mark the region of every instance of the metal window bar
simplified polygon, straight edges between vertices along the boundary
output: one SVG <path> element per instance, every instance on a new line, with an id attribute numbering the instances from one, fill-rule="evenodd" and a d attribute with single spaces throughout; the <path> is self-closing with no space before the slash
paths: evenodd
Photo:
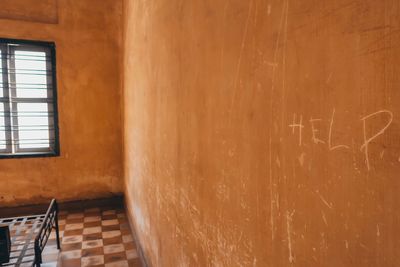
<path id="1" fill-rule="evenodd" d="M 0 51 L 2 55 L 1 59 L 2 79 L 3 96 L 7 101 L 3 102 L 3 106 L 4 112 L 10 112 L 10 104 L 8 83 L 9 83 L 8 77 L 8 73 L 7 52 L 8 48 L 4 44 L 0 45 Z M 4 150 L 0 151 L 6 153 L 12 153 L 12 144 L 7 144 Z M 4 117 L 4 121 L 5 127 L 10 127 L 11 125 L 11 119 L 8 115 L 8 117 Z M 8 141 L 12 139 L 12 134 L 11 132 L 7 132 L 6 134 L 5 132 L 5 137 Z"/>
<path id="2" fill-rule="evenodd" d="M 0 102 L 4 107 L 4 111 L 0 111 L 0 119 L 4 119 L 4 126 L 0 126 L 0 144 L 7 149 L 0 149 L 0 157 L 12 155 L 41 152 L 47 152 L 53 155 L 59 155 L 58 123 L 56 93 L 55 66 L 55 53 L 54 44 L 40 42 L 0 39 L 0 50 L 2 56 L 0 74 L 2 78 L 2 83 L 0 83 L 0 88 L 3 92 L 3 97 L 0 97 Z M 18 111 L 19 107 L 21 103 L 44 104 L 47 106 L 47 111 Z M 32 82 L 32 83 L 17 81 L 17 74 L 32 76 L 40 76 L 45 77 L 45 83 L 39 82 Z M 37 125 L 19 125 L 21 119 L 36 119 L 47 118 L 48 125 L 37 127 Z M 38 69 L 27 67 L 17 67 L 16 63 L 22 61 L 40 61 L 44 62 L 44 69 Z M 26 135 L 30 132 L 42 132 L 47 131 L 49 139 L 36 138 L 28 139 Z M 28 94 L 29 90 L 40 90 L 45 93 L 46 97 L 20 97 Z M 25 53 L 22 51 L 37 52 L 45 53 L 40 55 Z M 21 140 L 20 135 L 24 132 L 26 133 Z M 31 148 L 27 148 L 26 145 L 31 145 Z M 23 95 L 19 94 L 27 90 Z M 48 145 L 47 149 L 42 145 Z"/>

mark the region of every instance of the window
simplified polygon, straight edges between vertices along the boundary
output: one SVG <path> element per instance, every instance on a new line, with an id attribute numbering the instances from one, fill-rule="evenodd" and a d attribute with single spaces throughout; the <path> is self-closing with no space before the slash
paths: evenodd
<path id="1" fill-rule="evenodd" d="M 59 155 L 57 111 L 56 78 L 55 47 L 54 43 L 27 41 L 4 39 L 0 39 L 0 60 L 1 64 L 0 75 L 0 158 L 11 157 L 54 156 Z"/>

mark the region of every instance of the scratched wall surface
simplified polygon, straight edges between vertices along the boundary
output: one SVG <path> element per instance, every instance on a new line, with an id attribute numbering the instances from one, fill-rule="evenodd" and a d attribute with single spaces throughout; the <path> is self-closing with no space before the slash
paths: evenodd
<path id="1" fill-rule="evenodd" d="M 58 22 L 54 24 L 47 24 L 28 21 L 0 19 L 0 37 L 21 39 L 55 41 L 57 49 L 57 71 L 60 137 L 61 156 L 51 158 L 0 159 L 0 207 L 5 206 L 46 202 L 53 197 L 63 200 L 70 200 L 111 196 L 123 191 L 122 167 L 121 94 L 122 89 L 120 75 L 122 28 L 122 1 L 110 0 L 95 1 L 91 0 L 58 0 Z M 23 14 L 29 14 L 29 6 L 35 16 L 36 9 L 35 4 L 42 7 L 50 1 L 17 0 L 15 4 Z M 10 11 L 12 2 L 7 0 L 4 4 Z M 43 12 L 51 13 L 54 6 L 50 5 Z"/>
<path id="2" fill-rule="evenodd" d="M 176 0 L 125 0 L 125 39 L 125 177 L 127 201 L 131 218 L 150 265 L 157 266 L 400 266 L 400 209 L 400 130 L 400 46 L 400 2 L 392 0 L 331 0 L 327 1 L 309 0 L 233 0 L 182 1 Z"/>

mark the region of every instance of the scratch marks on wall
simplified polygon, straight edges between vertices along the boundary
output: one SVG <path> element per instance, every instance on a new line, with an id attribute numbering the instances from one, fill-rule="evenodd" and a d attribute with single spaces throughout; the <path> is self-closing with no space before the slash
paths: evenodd
<path id="1" fill-rule="evenodd" d="M 225 49 L 226 41 L 224 37 L 222 40 L 222 41 L 220 53 L 220 66 L 221 72 L 222 72 L 224 68 L 224 63 Z M 223 30 L 226 26 L 226 20 L 227 12 L 230 2 L 231 1 L 227 0 L 224 6 L 223 13 L 223 17 L 222 26 Z"/>
<path id="2" fill-rule="evenodd" d="M 379 136 L 382 135 L 391 124 L 393 120 L 393 115 L 391 111 L 385 110 L 381 110 L 366 116 L 361 119 L 363 123 L 363 132 L 364 142 L 362 146 L 361 145 L 361 150 L 364 150 L 365 155 L 365 159 L 366 165 L 368 170 L 370 170 L 370 164 L 369 160 L 368 147 L 371 142 Z M 376 133 L 369 137 L 367 137 L 366 121 L 380 114 L 384 114 L 388 115 L 388 120 L 386 124 Z"/>
<path id="3" fill-rule="evenodd" d="M 147 216 L 145 217 L 140 207 L 136 205 L 133 206 L 133 210 L 135 217 L 135 219 L 138 229 L 144 233 L 148 233 L 149 228 L 149 224 L 146 218 L 147 218 Z"/>
<path id="4" fill-rule="evenodd" d="M 289 212 L 288 210 L 286 213 L 286 226 L 287 234 L 288 252 L 289 254 L 288 259 L 289 263 L 293 263 L 295 262 L 295 258 L 293 250 L 293 246 L 292 235 L 293 235 L 292 224 L 293 214 L 294 216 L 295 211 Z"/>
<path id="5" fill-rule="evenodd" d="M 320 139 L 319 140 L 318 134 L 319 130 L 317 129 L 316 124 L 318 122 L 322 120 L 320 119 L 314 119 L 311 117 L 309 121 L 311 125 L 312 139 L 313 143 L 316 144 L 322 143 L 323 144 L 326 142 Z"/>
<path id="6" fill-rule="evenodd" d="M 346 145 L 337 145 L 333 146 L 332 143 L 332 133 L 334 121 L 335 115 L 335 109 L 333 109 L 330 124 L 328 138 L 328 147 L 330 151 L 337 149 L 342 148 L 348 149 L 349 147 Z"/>
<path id="7" fill-rule="evenodd" d="M 360 150 L 365 154 L 365 162 L 368 172 L 371 168 L 369 150 L 369 145 L 375 141 L 379 136 L 383 135 L 392 123 L 393 121 L 393 113 L 388 110 L 381 110 L 376 112 L 375 112 L 361 118 L 362 124 L 362 143 Z M 341 144 L 337 144 L 333 141 L 335 113 L 335 109 L 333 109 L 328 130 L 327 142 L 325 142 L 319 134 L 319 127 L 317 123 L 322 124 L 324 119 L 314 119 L 311 117 L 308 129 L 311 133 L 311 138 L 312 144 L 318 145 L 327 143 L 327 147 L 328 151 L 332 151 L 342 149 L 350 149 L 350 145 Z M 288 125 L 293 135 L 298 134 L 298 145 L 302 147 L 303 141 L 303 130 L 305 127 L 302 115 L 298 115 L 294 112 L 292 123 Z M 379 119 L 383 120 L 386 116 L 386 122 L 382 125 L 373 133 L 368 133 L 368 128 L 377 127 L 375 122 Z M 381 150 L 376 156 L 382 160 L 384 157 L 385 150 Z M 356 171 L 358 171 L 358 168 L 355 157 L 353 155 L 353 164 Z M 355 147 L 355 141 L 352 137 L 352 147 Z M 352 154 L 356 153 L 353 149 Z M 350 131 L 345 133 L 350 134 Z M 343 136 L 343 129 L 342 131 L 341 130 Z"/>
<path id="8" fill-rule="evenodd" d="M 319 190 L 316 190 L 315 192 L 323 203 L 324 204 L 330 209 L 332 210 L 333 208 L 332 204 L 327 201 L 320 193 Z"/>
<path id="9" fill-rule="evenodd" d="M 381 233 L 380 235 L 380 228 L 378 223 L 376 226 L 376 233 L 377 237 L 380 237 Z"/>
<path id="10" fill-rule="evenodd" d="M 301 167 L 302 166 L 304 165 L 306 153 L 303 152 L 303 154 L 302 152 L 298 159 Z"/>
<path id="11" fill-rule="evenodd" d="M 243 264 L 250 265 L 254 261 L 252 254 L 253 248 L 253 244 L 236 223 L 228 223 L 224 217 L 220 214 L 219 220 L 213 222 L 202 219 L 203 215 L 184 190 L 180 190 L 182 198 L 179 203 L 180 209 L 184 212 L 181 214 L 177 214 L 176 221 L 170 223 L 177 225 L 185 225 L 187 231 L 184 232 L 179 230 L 177 233 L 177 240 L 184 244 L 195 241 L 196 244 L 201 247 L 201 251 L 207 255 L 210 266 L 235 266 Z M 187 255 L 183 257 L 189 257 L 195 260 L 196 256 L 192 255 Z M 182 251 L 181 254 L 186 254 L 188 251 Z"/>
<path id="12" fill-rule="evenodd" d="M 289 4 L 289 0 L 285 0 L 284 5 L 285 15 L 283 29 L 284 29 L 284 33 L 282 43 L 282 79 L 281 100 L 281 107 L 280 112 L 282 113 L 281 116 L 281 126 L 283 130 L 286 111 L 285 105 L 286 103 L 286 56 L 287 52 L 288 20 Z"/>
<path id="13" fill-rule="evenodd" d="M 394 164 L 400 168 L 399 157 L 390 145 L 399 143 L 391 137 L 398 127 L 392 120 L 393 114 L 382 112 L 365 116 L 365 111 L 390 110 L 395 114 L 395 107 L 382 96 L 377 102 L 369 99 L 373 92 L 380 90 L 380 74 L 376 71 L 385 65 L 385 96 L 397 97 L 390 87 L 398 82 L 393 68 L 383 58 L 368 62 L 356 54 L 365 42 L 346 30 L 348 25 L 358 23 L 359 14 L 347 0 L 340 3 L 313 1 L 272 0 L 222 1 L 147 0 L 141 2 L 147 12 L 135 12 L 139 34 L 133 33 L 132 44 L 126 52 L 132 54 L 132 66 L 138 66 L 134 78 L 140 81 L 128 85 L 136 91 L 134 95 L 138 100 L 127 102 L 125 114 L 137 113 L 128 123 L 139 136 L 128 133 L 129 168 L 135 173 L 130 184 L 141 211 L 135 212 L 147 219 L 150 226 L 148 238 L 143 235 L 155 266 L 286 266 L 295 265 L 314 266 L 333 265 L 338 258 L 344 265 L 353 266 L 351 254 L 356 253 L 357 257 L 370 260 L 375 254 L 376 239 L 385 237 L 390 216 L 380 216 L 385 212 L 374 204 L 379 201 L 393 208 L 397 200 L 391 186 L 397 189 L 395 174 L 389 175 L 378 168 L 368 173 L 364 159 L 368 158 L 370 168 Z M 369 247 L 370 253 L 359 247 L 360 241 Z M 147 222 L 142 220 L 140 228 L 147 230 Z M 157 83 L 159 90 L 154 94 L 150 92 Z M 326 12 L 332 12 L 328 18 L 320 19 Z M 334 10 L 341 3 L 344 9 Z M 141 161 L 149 155 L 147 164 Z M 379 175 L 380 179 L 368 179 Z"/>
<path id="14" fill-rule="evenodd" d="M 299 121 L 297 124 L 296 119 L 296 114 L 293 115 L 293 120 L 292 124 L 289 125 L 290 128 L 292 128 L 292 134 L 295 134 L 295 130 L 297 127 L 298 131 L 298 139 L 299 137 L 298 145 L 301 146 L 302 144 L 302 132 L 304 127 L 303 122 L 303 118 L 301 114 L 299 117 Z"/>
<path id="15" fill-rule="evenodd" d="M 242 41 L 241 43 L 239 55 L 236 69 L 236 73 L 234 83 L 232 97 L 230 109 L 230 112 L 232 112 L 237 96 L 238 85 L 240 74 L 240 70 L 241 68 L 243 55 L 246 44 L 248 38 L 248 34 L 249 24 L 251 17 L 253 6 L 253 0 L 250 0 L 249 2 L 247 16 L 246 20 L 242 37 Z"/>
<path id="16" fill-rule="evenodd" d="M 324 212 L 324 211 L 321 210 L 322 218 L 325 225 L 328 226 L 328 222 L 326 218 L 326 216 Z"/>
<path id="17" fill-rule="evenodd" d="M 268 64 L 272 66 L 271 81 L 271 86 L 269 100 L 270 98 L 269 107 L 269 117 L 271 126 L 275 120 L 277 115 L 275 109 L 274 109 L 276 81 L 278 67 L 279 65 L 283 66 L 286 59 L 286 55 L 282 57 L 282 61 L 280 65 L 278 61 L 280 46 L 280 42 L 286 43 L 287 33 L 288 2 L 287 0 L 282 3 L 282 5 L 277 36 L 274 46 L 273 58 L 272 62 L 267 60 Z M 279 166 L 280 164 L 279 156 L 275 155 L 273 144 L 276 141 L 273 139 L 280 138 L 272 131 L 273 127 L 269 127 L 268 139 L 269 151 L 269 179 L 270 201 L 270 215 L 271 239 L 274 242 L 276 233 L 277 230 L 275 220 L 277 215 L 279 215 L 278 211 L 279 203 L 279 193 L 276 188 L 275 178 L 273 172 L 274 167 L 273 164 L 273 160 L 276 156 L 276 163 L 277 161 Z M 284 80 L 285 78 L 283 73 L 282 82 L 282 86 L 286 86 Z M 268 10 L 272 10 L 272 6 L 268 6 Z M 285 70 L 285 67 L 282 67 L 282 74 Z M 285 47 L 282 49 L 286 49 L 286 45 Z M 284 34 L 282 38 L 282 33 Z"/>

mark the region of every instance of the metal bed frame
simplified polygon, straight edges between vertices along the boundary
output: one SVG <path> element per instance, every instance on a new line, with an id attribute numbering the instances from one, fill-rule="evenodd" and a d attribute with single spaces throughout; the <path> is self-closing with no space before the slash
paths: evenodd
<path id="1" fill-rule="evenodd" d="M 42 263 L 42 253 L 46 245 L 52 230 L 55 229 L 56 236 L 57 248 L 60 249 L 60 243 L 58 219 L 58 213 L 59 213 L 57 201 L 53 198 L 46 213 L 37 215 L 0 219 L 0 224 L 8 225 L 10 230 L 11 246 L 10 262 L 0 266 L 33 266 L 40 267 Z"/>

